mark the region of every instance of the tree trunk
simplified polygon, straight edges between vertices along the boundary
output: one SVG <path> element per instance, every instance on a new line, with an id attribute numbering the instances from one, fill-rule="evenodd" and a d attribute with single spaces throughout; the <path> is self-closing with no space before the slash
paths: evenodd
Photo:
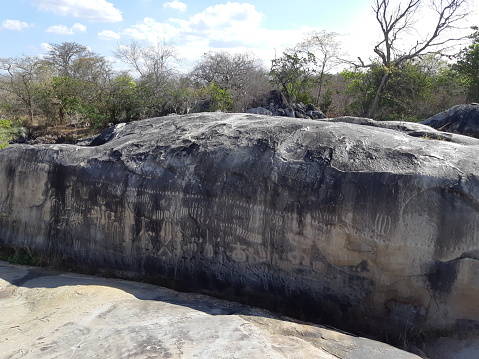
<path id="1" fill-rule="evenodd" d="M 316 102 L 319 107 L 321 95 L 323 83 L 324 73 L 323 69 L 320 74 L 319 80 L 318 83 L 318 91 L 317 98 Z"/>
<path id="2" fill-rule="evenodd" d="M 319 86 L 317 98 L 317 104 L 319 107 L 320 100 L 323 84 L 325 71 L 326 59 L 324 59 L 323 62 L 321 69 L 321 70 L 318 83 Z"/>
<path id="3" fill-rule="evenodd" d="M 385 88 L 385 87 L 391 76 L 390 73 L 385 73 L 382 78 L 380 84 L 377 89 L 376 92 L 375 97 L 372 103 L 367 112 L 366 117 L 371 118 L 373 117 L 377 110 L 379 105 L 379 102 L 384 92 Z"/>

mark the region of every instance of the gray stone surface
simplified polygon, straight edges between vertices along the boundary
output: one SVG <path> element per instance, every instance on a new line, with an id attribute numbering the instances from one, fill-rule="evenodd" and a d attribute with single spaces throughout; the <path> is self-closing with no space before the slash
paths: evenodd
<path id="1" fill-rule="evenodd" d="M 144 279 L 191 291 L 198 291 L 270 308 L 291 315 L 357 332 L 405 341 L 419 335 L 423 338 L 440 330 L 473 334 L 479 322 L 477 303 L 479 296 L 479 217 L 478 140 L 455 135 L 451 136 L 421 126 L 398 123 L 380 124 L 368 119 L 303 120 L 244 114 L 210 113 L 150 119 L 117 127 L 98 140 L 103 145 L 86 147 L 67 145 L 13 145 L 0 151 L 0 245 L 30 248 L 67 266 L 101 270 L 125 277 Z"/>
<path id="2" fill-rule="evenodd" d="M 232 359 L 296 358 L 339 359 L 420 359 L 417 356 L 378 342 L 333 331 L 328 329 L 278 317 L 268 312 L 200 295 L 184 294 L 163 288 L 145 284 L 15 266 L 0 262 L 0 357 L 4 359 L 17 358 L 137 358 Z"/>
<path id="3" fill-rule="evenodd" d="M 246 111 L 246 113 L 252 114 L 256 114 L 272 116 L 273 114 L 271 111 L 263 107 L 258 107 L 254 108 L 251 108 Z"/>
<path id="4" fill-rule="evenodd" d="M 475 138 L 479 138 L 479 104 L 475 103 L 469 104 L 457 105 L 426 120 L 421 123 L 442 131 L 459 134 L 475 137 Z"/>
<path id="5" fill-rule="evenodd" d="M 290 103 L 282 93 L 280 90 L 272 90 L 260 98 L 255 101 L 258 107 L 251 108 L 246 111 L 246 113 L 274 116 L 279 116 L 306 119 L 322 119 L 326 118 L 323 112 L 312 104 L 306 106 L 302 103 Z"/>

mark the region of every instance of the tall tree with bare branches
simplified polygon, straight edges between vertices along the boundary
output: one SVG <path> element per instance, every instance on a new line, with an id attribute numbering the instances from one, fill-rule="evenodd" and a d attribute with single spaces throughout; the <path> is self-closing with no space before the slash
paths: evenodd
<path id="1" fill-rule="evenodd" d="M 374 0 L 373 10 L 381 29 L 381 40 L 374 46 L 374 51 L 384 69 L 384 73 L 375 94 L 374 99 L 367 112 L 367 117 L 373 117 L 379 105 L 386 86 L 394 71 L 403 63 L 428 53 L 441 51 L 453 42 L 464 38 L 451 37 L 451 32 L 456 26 L 458 22 L 466 17 L 468 13 L 467 8 L 468 0 L 412 0 L 400 1 L 398 5 L 393 5 L 390 0 Z M 421 7 L 428 7 L 434 14 L 434 25 L 426 32 L 417 29 Z M 416 41 L 406 49 L 399 45 L 405 38 L 410 37 L 413 32 L 419 35 Z"/>
<path id="2" fill-rule="evenodd" d="M 305 53 L 311 53 L 315 55 L 315 60 L 317 77 L 316 81 L 317 85 L 317 90 L 316 103 L 319 104 L 325 83 L 327 74 L 331 72 L 335 67 L 344 62 L 341 58 L 344 57 L 344 53 L 341 48 L 341 43 L 339 39 L 340 34 L 333 32 L 328 32 L 324 30 L 319 31 L 315 30 L 309 33 L 302 42 L 296 46 L 298 50 L 301 50 Z"/>

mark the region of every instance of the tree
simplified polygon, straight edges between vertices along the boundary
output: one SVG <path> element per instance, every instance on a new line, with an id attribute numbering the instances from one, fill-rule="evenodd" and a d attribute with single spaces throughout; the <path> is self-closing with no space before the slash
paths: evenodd
<path id="1" fill-rule="evenodd" d="M 87 47 L 74 42 L 65 42 L 60 44 L 50 44 L 50 48 L 43 63 L 53 68 L 54 72 L 48 82 L 42 86 L 42 107 L 49 116 L 49 123 L 60 124 L 69 123 L 74 124 L 87 122 L 93 127 L 102 127 L 107 120 L 105 98 L 112 71 L 110 62 L 104 57 L 91 51 Z"/>
<path id="2" fill-rule="evenodd" d="M 456 23 L 467 15 L 466 6 L 468 0 L 431 0 L 429 7 L 435 14 L 435 23 L 430 32 L 423 32 L 426 36 L 417 40 L 408 49 L 398 48 L 397 44 L 404 40 L 404 35 L 408 35 L 413 31 L 420 33 L 414 26 L 417 21 L 420 7 L 425 1 L 421 0 L 408 0 L 401 2 L 396 6 L 391 5 L 390 0 L 375 0 L 373 10 L 381 29 L 381 40 L 374 46 L 374 51 L 384 69 L 383 74 L 376 90 L 374 98 L 367 112 L 367 117 L 373 117 L 378 108 L 388 82 L 396 71 L 404 63 L 427 53 L 439 51 L 457 38 L 445 37 Z"/>
<path id="3" fill-rule="evenodd" d="M 142 102 L 138 91 L 138 87 L 131 76 L 126 74 L 120 74 L 110 82 L 105 101 L 109 122 L 116 123 L 121 120 L 131 121 L 133 119 L 140 117 Z"/>
<path id="4" fill-rule="evenodd" d="M 452 68 L 463 78 L 467 91 L 467 97 L 468 101 L 479 102 L 479 28 L 475 26 L 471 28 L 475 31 L 470 37 L 472 43 L 467 47 L 461 50 L 457 57 L 457 62 Z"/>
<path id="5" fill-rule="evenodd" d="M 431 55 L 402 63 L 399 67 L 393 68 L 390 80 L 384 87 L 381 104 L 375 115 L 375 119 L 382 120 L 401 120 L 414 121 L 427 118 L 460 102 L 460 93 L 459 84 L 449 69 L 448 64 L 437 55 Z M 345 70 L 340 74 L 347 80 L 347 93 L 351 96 L 346 111 L 350 115 L 362 115 L 370 106 L 376 94 L 376 90 L 384 75 L 385 68 L 380 63 L 358 71 Z"/>
<path id="6" fill-rule="evenodd" d="M 80 59 L 89 58 L 94 56 L 88 49 L 87 47 L 79 44 L 75 42 L 64 42 L 60 44 L 49 44 L 50 48 L 45 59 L 49 63 L 58 71 L 58 76 L 63 76 L 72 77 L 74 72 L 73 69 L 76 61 Z"/>
<path id="7" fill-rule="evenodd" d="M 176 66 L 179 61 L 176 50 L 172 45 L 158 40 L 155 44 L 148 46 L 142 44 L 136 41 L 132 41 L 127 45 L 120 45 L 114 52 L 115 57 L 132 67 L 139 75 L 138 84 L 143 94 L 144 103 L 147 108 L 146 114 L 154 116 L 166 114 L 171 102 L 170 93 L 177 74 Z"/>
<path id="8" fill-rule="evenodd" d="M 35 98 L 37 94 L 35 85 L 40 63 L 39 59 L 34 57 L 25 56 L 20 58 L 0 58 L 0 88 L 14 95 L 20 102 L 28 114 L 29 119 L 31 123 L 33 122 L 35 107 Z"/>
<path id="9" fill-rule="evenodd" d="M 318 89 L 317 90 L 316 101 L 319 105 L 327 74 L 328 74 L 337 66 L 344 61 L 340 59 L 343 55 L 341 48 L 341 44 L 338 39 L 339 34 L 332 32 L 326 32 L 325 30 L 317 31 L 316 30 L 311 32 L 306 36 L 305 40 L 297 45 L 297 49 L 306 53 L 312 53 L 315 59 L 315 63 L 317 67 L 317 79 L 316 81 Z"/>
<path id="10" fill-rule="evenodd" d="M 241 53 L 231 54 L 225 51 L 205 53 L 192 71 L 191 75 L 198 84 L 213 89 L 218 88 L 228 92 L 232 99 L 233 103 L 233 109 L 237 111 L 244 111 L 256 97 L 269 89 L 266 71 L 263 67 L 260 61 L 249 53 Z"/>
<path id="11" fill-rule="evenodd" d="M 176 49 L 169 43 L 158 41 L 154 44 L 149 46 L 144 45 L 137 41 L 133 41 L 126 45 L 119 45 L 113 53 L 116 58 L 132 67 L 138 74 L 141 77 L 153 76 L 156 82 L 158 82 L 172 75 L 176 72 L 175 66 L 179 60 Z"/>
<path id="12" fill-rule="evenodd" d="M 9 120 L 4 119 L 0 119 L 0 149 L 6 147 L 11 137 L 10 131 L 11 125 L 11 121 Z"/>
<path id="13" fill-rule="evenodd" d="M 311 87 L 313 83 L 313 77 L 315 73 L 315 68 L 316 62 L 314 54 L 310 52 L 297 51 L 293 49 L 290 49 L 285 51 L 281 57 L 273 59 L 270 74 L 272 78 L 272 83 L 280 86 L 288 102 L 294 102 L 300 98 L 300 96 L 304 96 Z"/>

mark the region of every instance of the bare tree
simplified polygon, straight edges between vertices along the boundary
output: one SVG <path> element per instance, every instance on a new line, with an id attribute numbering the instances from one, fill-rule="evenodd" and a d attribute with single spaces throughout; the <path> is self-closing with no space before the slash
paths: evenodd
<path id="1" fill-rule="evenodd" d="M 21 58 L 0 58 L 0 89 L 4 90 L 14 95 L 21 103 L 28 113 L 30 123 L 33 123 L 35 104 L 36 89 L 35 84 L 41 62 L 35 57 L 25 56 Z"/>
<path id="2" fill-rule="evenodd" d="M 397 6 L 391 5 L 391 0 L 375 0 L 373 10 L 381 29 L 381 41 L 375 45 L 374 50 L 384 68 L 384 73 L 375 94 L 374 99 L 367 112 L 367 117 L 372 117 L 377 110 L 386 86 L 392 75 L 392 70 L 399 67 L 402 63 L 428 53 L 441 51 L 452 42 L 463 38 L 456 38 L 445 36 L 454 28 L 457 23 L 468 15 L 467 8 L 468 0 L 430 0 L 427 5 L 435 14 L 434 26 L 413 44 L 408 49 L 400 48 L 396 45 L 413 32 L 420 33 L 416 26 L 420 8 L 427 0 L 408 0 L 400 2 Z"/>
<path id="3" fill-rule="evenodd" d="M 221 51 L 217 52 L 209 52 L 204 54 L 193 70 L 193 75 L 197 80 L 209 83 L 214 82 L 219 86 L 225 89 L 232 90 L 240 89 L 245 86 L 249 73 L 254 72 L 258 66 L 258 60 L 249 54 L 248 53 L 236 54 L 231 54 L 225 51 Z"/>
<path id="4" fill-rule="evenodd" d="M 129 65 L 142 77 L 153 76 L 157 82 L 164 78 L 166 76 L 172 75 L 175 71 L 175 67 L 179 59 L 175 47 L 172 45 L 163 41 L 158 40 L 155 44 L 148 46 L 143 45 L 137 41 L 132 41 L 126 45 L 119 45 L 113 53 L 116 58 Z"/>
<path id="5" fill-rule="evenodd" d="M 231 54 L 225 51 L 205 53 L 192 71 L 193 78 L 199 83 L 208 84 L 214 83 L 224 90 L 230 91 L 233 96 L 235 111 L 244 111 L 254 99 L 258 95 L 269 90 L 269 82 L 264 68 L 259 59 L 248 53 L 243 53 Z"/>
<path id="6" fill-rule="evenodd" d="M 139 77 L 139 83 L 143 90 L 143 101 L 145 104 L 147 115 L 154 116 L 162 115 L 170 111 L 173 96 L 176 91 L 175 87 L 178 73 L 176 67 L 179 61 L 176 48 L 167 42 L 158 40 L 157 42 L 151 45 L 145 45 L 136 41 L 132 41 L 126 45 L 119 45 L 114 52 L 114 56 L 123 62 L 131 66 Z"/>
<path id="7" fill-rule="evenodd" d="M 55 69 L 58 75 L 62 77 L 67 77 L 98 84 L 102 84 L 106 83 L 112 73 L 111 64 L 106 58 L 89 50 L 86 46 L 73 42 L 66 42 L 59 44 L 50 44 L 50 49 L 47 54 L 44 61 Z"/>
<path id="8" fill-rule="evenodd" d="M 333 70 L 337 66 L 343 62 L 341 58 L 343 54 L 340 41 L 338 39 L 339 33 L 322 31 L 313 31 L 308 34 L 303 42 L 297 45 L 297 48 L 305 52 L 314 54 L 315 59 L 315 63 L 318 68 L 317 72 L 317 83 L 318 89 L 316 102 L 319 103 L 325 81 L 325 76 Z"/>
<path id="9" fill-rule="evenodd" d="M 75 60 L 91 56 L 90 55 L 90 52 L 87 47 L 79 44 L 75 42 L 66 42 L 59 44 L 49 44 L 50 48 L 45 59 L 47 62 L 54 66 L 54 67 L 58 72 L 60 76 L 72 76 L 72 67 L 75 61 Z"/>

